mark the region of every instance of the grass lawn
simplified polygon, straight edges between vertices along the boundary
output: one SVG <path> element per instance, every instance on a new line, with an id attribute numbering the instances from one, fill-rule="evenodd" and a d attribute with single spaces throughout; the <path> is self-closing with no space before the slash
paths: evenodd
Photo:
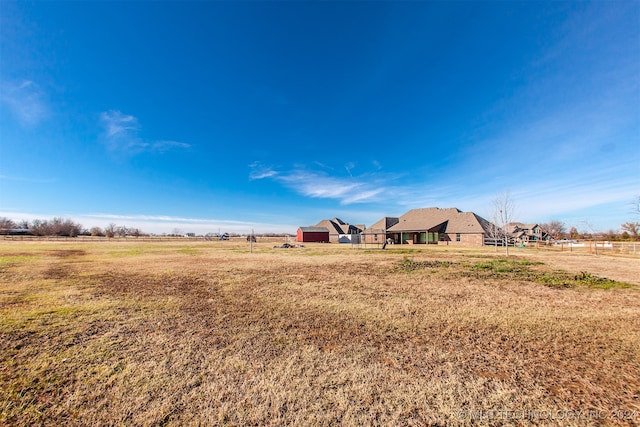
<path id="1" fill-rule="evenodd" d="M 491 248 L 409 247 L 387 250 L 353 248 L 349 245 L 308 245 L 304 248 L 274 249 L 275 241 L 257 241 L 251 254 L 247 242 L 167 241 L 163 242 L 26 242 L 0 241 L 0 425 L 437 425 L 636 425 L 640 424 L 640 258 L 517 250 L 508 259 Z"/>

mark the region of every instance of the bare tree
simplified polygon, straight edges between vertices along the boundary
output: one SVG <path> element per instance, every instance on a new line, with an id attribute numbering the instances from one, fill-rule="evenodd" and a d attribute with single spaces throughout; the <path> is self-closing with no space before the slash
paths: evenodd
<path id="1" fill-rule="evenodd" d="M 549 235 L 555 240 L 560 239 L 566 232 L 566 225 L 562 222 L 558 220 L 553 220 L 548 223 L 541 224 L 541 228 Z"/>
<path id="2" fill-rule="evenodd" d="M 33 220 L 29 228 L 32 234 L 39 236 L 55 236 L 76 237 L 81 233 L 82 227 L 80 224 L 76 223 L 69 219 L 65 219 L 58 217 L 56 217 L 50 220 L 43 220 L 37 219 Z"/>
<path id="3" fill-rule="evenodd" d="M 492 221 L 489 225 L 487 232 L 489 236 L 493 242 L 494 248 L 497 253 L 498 250 L 498 242 L 502 240 L 502 231 L 497 224 L 499 220 L 495 211 L 492 215 Z"/>
<path id="4" fill-rule="evenodd" d="M 46 220 L 34 219 L 31 223 L 29 228 L 32 234 L 38 236 L 43 236 L 47 234 L 47 224 Z"/>
<path id="5" fill-rule="evenodd" d="M 634 240 L 638 240 L 640 235 L 640 222 L 626 222 L 621 225 L 621 229 L 624 231 L 628 232 L 629 234 L 633 239 Z"/>
<path id="6" fill-rule="evenodd" d="M 105 228 L 104 232 L 106 236 L 106 237 L 111 238 L 115 237 L 116 225 L 117 224 L 111 223 Z"/>
<path id="7" fill-rule="evenodd" d="M 573 240 L 578 239 L 579 235 L 579 233 L 576 227 L 574 226 L 573 228 L 572 226 L 569 232 L 569 238 Z"/>
<path id="8" fill-rule="evenodd" d="M 48 222 L 48 234 L 51 235 L 74 237 L 81 233 L 82 229 L 81 225 L 76 223 L 69 219 L 65 219 L 60 217 L 56 217 Z"/>
<path id="9" fill-rule="evenodd" d="M 633 240 L 639 240 L 640 234 L 640 221 L 629 221 L 621 224 L 621 228 L 623 231 L 628 233 Z M 631 213 L 639 217 L 640 217 L 640 196 L 639 196 L 632 202 L 632 206 Z"/>
<path id="10" fill-rule="evenodd" d="M 515 205 L 513 200 L 509 192 L 507 191 L 499 194 L 492 200 L 493 210 L 493 217 L 499 231 L 500 237 L 505 247 L 505 254 L 509 256 L 509 246 L 510 236 L 507 227 L 513 220 Z"/>
<path id="11" fill-rule="evenodd" d="M 91 228 L 90 231 L 91 236 L 104 236 L 104 232 L 103 231 L 100 227 L 95 226 Z"/>
<path id="12" fill-rule="evenodd" d="M 115 228 L 115 234 L 119 237 L 125 237 L 129 234 L 129 230 L 128 229 L 126 226 L 119 226 Z"/>
<path id="13" fill-rule="evenodd" d="M 8 218 L 4 217 L 0 217 L 0 230 L 7 230 L 17 228 L 17 227 L 16 223 L 12 220 Z"/>

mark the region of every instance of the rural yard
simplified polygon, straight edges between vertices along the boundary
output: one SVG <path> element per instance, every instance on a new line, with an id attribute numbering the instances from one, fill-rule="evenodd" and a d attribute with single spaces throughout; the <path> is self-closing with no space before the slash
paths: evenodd
<path id="1" fill-rule="evenodd" d="M 569 425 L 640 425 L 640 255 L 608 255 L 516 248 L 508 258 L 491 248 L 397 245 L 387 250 L 332 244 L 309 244 L 302 248 L 274 249 L 283 239 L 260 240 L 250 250 L 247 241 L 124 241 L 0 241 L 0 425 Z"/>

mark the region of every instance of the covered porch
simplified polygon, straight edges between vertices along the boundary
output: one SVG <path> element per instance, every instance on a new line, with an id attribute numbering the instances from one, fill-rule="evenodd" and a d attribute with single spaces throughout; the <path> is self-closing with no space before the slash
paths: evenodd
<path id="1" fill-rule="evenodd" d="M 425 230 L 411 230 L 391 232 L 387 233 L 387 238 L 390 238 L 394 244 L 438 244 L 439 241 L 446 236 L 444 233 L 446 229 L 447 221 Z"/>

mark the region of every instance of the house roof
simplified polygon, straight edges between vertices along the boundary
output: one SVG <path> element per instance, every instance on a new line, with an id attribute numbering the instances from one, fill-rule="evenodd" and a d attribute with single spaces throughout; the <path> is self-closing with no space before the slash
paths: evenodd
<path id="1" fill-rule="evenodd" d="M 323 220 L 318 223 L 315 227 L 323 227 L 327 229 L 331 234 L 344 234 L 342 228 L 340 224 L 331 220 Z"/>
<path id="2" fill-rule="evenodd" d="M 531 223 L 532 224 L 527 224 L 519 222 L 511 222 L 507 224 L 506 228 L 512 230 L 512 231 L 521 230 L 531 230 L 538 226 L 539 226 L 539 224 Z"/>
<path id="3" fill-rule="evenodd" d="M 329 233 L 329 231 L 326 227 L 322 227 L 313 226 L 309 227 L 300 227 L 300 231 L 301 230 L 304 232 L 324 232 Z"/>
<path id="4" fill-rule="evenodd" d="M 535 236 L 534 228 L 539 227 L 539 224 L 526 224 L 518 222 L 512 222 L 507 224 L 506 228 L 510 234 L 517 237 L 521 237 L 524 235 Z"/>
<path id="5" fill-rule="evenodd" d="M 368 229 L 385 230 L 389 229 L 391 227 L 399 222 L 399 218 L 397 217 L 384 217 L 378 221 L 370 226 Z"/>
<path id="6" fill-rule="evenodd" d="M 364 229 L 364 225 L 354 225 L 346 223 L 338 218 L 334 218 L 330 220 L 322 220 L 314 226 L 319 227 L 325 227 L 329 230 L 330 234 L 355 234 L 360 232 Z"/>
<path id="7" fill-rule="evenodd" d="M 409 211 L 400 217 L 398 223 L 388 228 L 388 231 L 424 231 L 431 230 L 449 233 L 487 233 L 491 226 L 488 221 L 472 212 L 463 212 L 456 208 L 439 208 L 433 207 L 429 208 L 414 209 Z"/>

